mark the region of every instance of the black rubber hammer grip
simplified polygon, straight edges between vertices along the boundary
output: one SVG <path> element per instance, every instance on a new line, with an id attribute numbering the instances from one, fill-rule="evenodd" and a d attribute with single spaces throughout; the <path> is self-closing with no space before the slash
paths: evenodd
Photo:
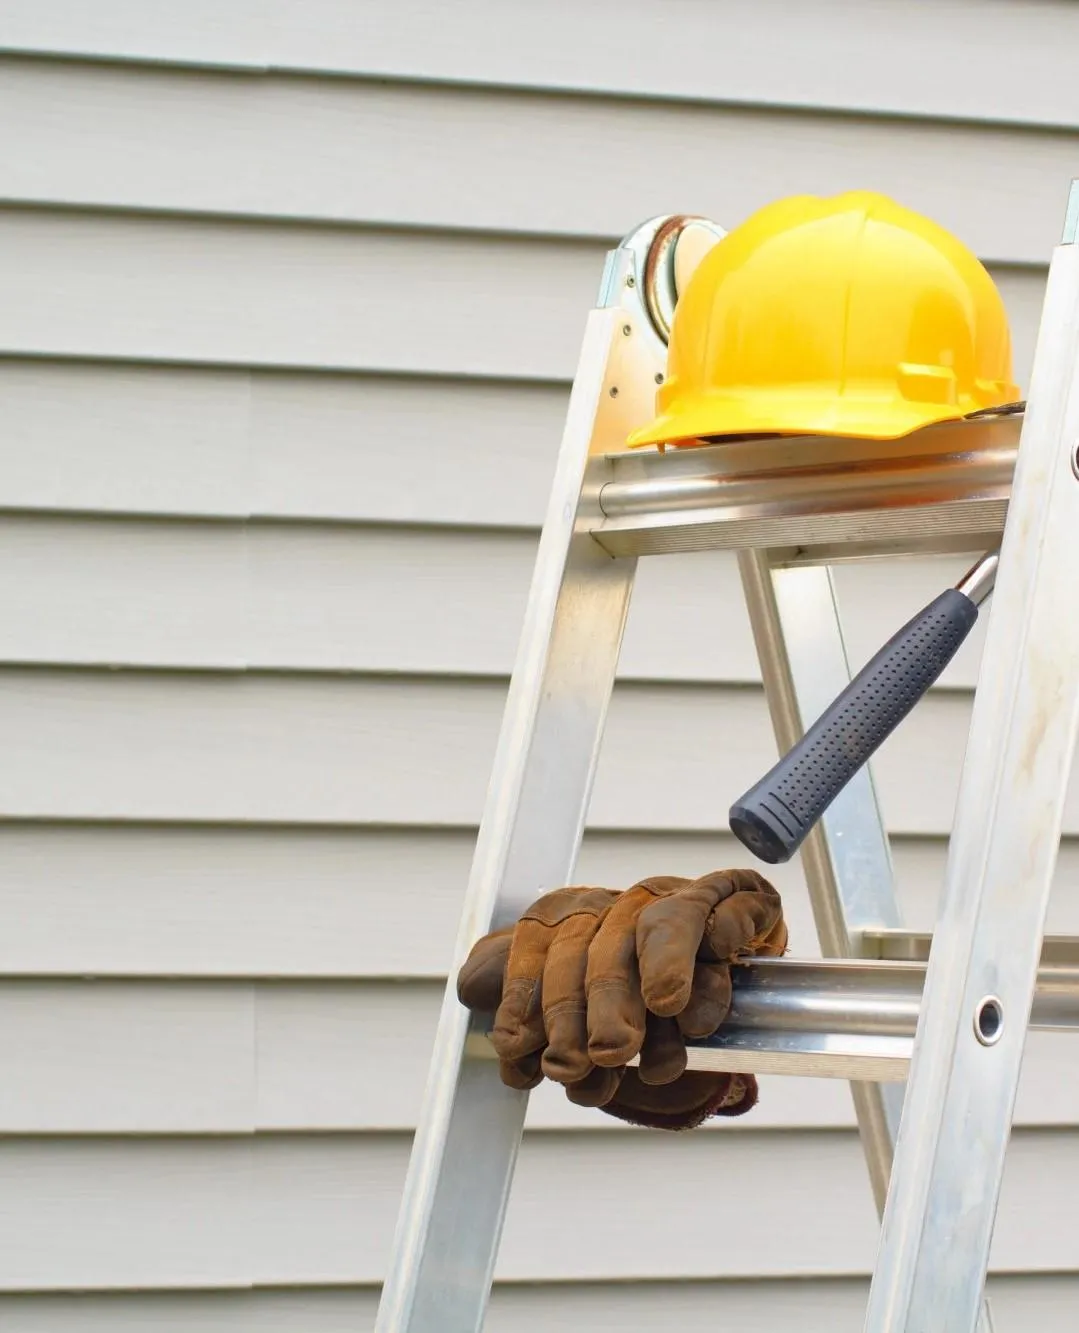
<path id="1" fill-rule="evenodd" d="M 868 663 L 787 755 L 758 783 L 730 807 L 730 830 L 757 858 L 772 864 L 788 861 L 842 789 L 905 718 L 942 673 L 978 619 L 978 604 L 957 588 L 949 588 L 909 621 Z"/>

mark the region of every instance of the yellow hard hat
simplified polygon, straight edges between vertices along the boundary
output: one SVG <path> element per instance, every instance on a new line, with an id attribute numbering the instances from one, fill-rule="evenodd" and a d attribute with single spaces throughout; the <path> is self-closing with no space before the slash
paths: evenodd
<path id="1" fill-rule="evenodd" d="M 668 352 L 667 378 L 657 393 L 657 419 L 629 437 L 629 447 L 747 434 L 816 434 L 893 439 L 927 425 L 1018 400 L 1021 392 L 1012 382 L 1011 339 L 1003 301 L 988 272 L 968 248 L 938 225 L 876 193 L 853 192 L 830 198 L 798 196 L 767 205 L 721 239 L 703 258 L 675 307 Z"/>

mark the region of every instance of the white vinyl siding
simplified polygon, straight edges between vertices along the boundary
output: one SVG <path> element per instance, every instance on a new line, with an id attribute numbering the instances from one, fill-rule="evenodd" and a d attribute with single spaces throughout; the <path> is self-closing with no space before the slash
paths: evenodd
<path id="1" fill-rule="evenodd" d="M 0 1328 L 24 1333 L 165 1328 L 177 1333 L 362 1333 L 371 1329 L 580 338 L 610 244 L 654 212 L 700 211 L 729 226 L 766 199 L 800 190 L 885 189 L 958 231 L 989 264 L 1008 305 L 1021 384 L 1030 367 L 1048 259 L 1079 150 L 1079 110 L 1071 67 L 1079 16 L 1072 5 L 765 0 L 429 5 L 350 0 L 0 1 L 0 1068 Z M 681 1137 L 643 1134 L 542 1090 L 533 1096 L 488 1325 L 492 1333 L 730 1325 L 751 1333 L 797 1321 L 810 1333 L 858 1333 L 877 1229 L 845 1084 L 766 1078 L 756 1114 Z M 773 760 L 774 747 L 733 558 L 721 554 L 642 561 L 577 877 L 618 886 L 655 871 L 692 873 L 745 858 L 725 829 L 729 801 Z M 1035 1034 L 1024 1068 L 990 1283 L 998 1331 L 1071 1332 L 1079 1302 L 1079 1247 L 1065 1207 L 1079 1186 L 1079 1057 L 1063 1037 Z M 982 638 L 981 628 L 875 764 L 908 924 L 931 928 Z M 837 570 L 855 664 L 967 564 L 963 557 Z M 1079 934 L 1079 797 L 1072 789 L 1049 928 Z M 818 953 L 800 866 L 777 867 L 797 953 Z"/>

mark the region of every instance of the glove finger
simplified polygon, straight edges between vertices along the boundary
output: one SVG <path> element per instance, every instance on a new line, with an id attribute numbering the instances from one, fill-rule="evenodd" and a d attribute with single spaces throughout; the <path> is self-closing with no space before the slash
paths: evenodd
<path id="1" fill-rule="evenodd" d="M 685 1042 L 677 1020 L 673 1018 L 661 1018 L 648 1013 L 646 1023 L 646 1032 L 640 1055 L 637 1073 L 641 1083 L 659 1086 L 672 1083 L 686 1071 L 687 1055 Z"/>
<path id="2" fill-rule="evenodd" d="M 532 1054 L 517 1060 L 499 1060 L 499 1071 L 501 1080 L 506 1086 L 519 1091 L 530 1091 L 541 1083 L 543 1078 L 539 1054 Z"/>
<path id="3" fill-rule="evenodd" d="M 615 1067 L 625 1065 L 639 1053 L 645 1036 L 646 1009 L 641 993 L 636 951 L 636 921 L 641 910 L 655 898 L 646 881 L 622 894 L 608 912 L 595 936 L 589 952 L 586 976 L 588 1054 L 594 1066 Z"/>
<path id="4" fill-rule="evenodd" d="M 766 943 L 770 951 L 782 953 L 786 945 L 786 930 L 784 925 L 780 895 L 770 883 L 752 870 L 736 870 L 727 873 L 731 889 L 718 900 L 707 922 L 704 937 L 705 948 L 718 962 L 742 953 L 758 953 Z"/>
<path id="5" fill-rule="evenodd" d="M 786 953 L 788 945 L 788 931 L 785 919 L 781 916 L 775 925 L 762 937 L 752 943 L 752 953 L 757 956 L 772 956 L 779 957 Z"/>
<path id="6" fill-rule="evenodd" d="M 507 960 L 501 1000 L 496 1012 L 490 1039 L 497 1054 L 503 1061 L 516 1061 L 541 1050 L 546 1042 L 541 1003 L 541 984 L 545 959 L 556 930 L 540 921 L 524 917 L 516 924 Z"/>
<path id="7" fill-rule="evenodd" d="M 564 1084 L 575 1084 L 585 1079 L 594 1068 L 588 1054 L 587 1009 L 585 983 L 589 947 L 600 923 L 600 916 L 582 913 L 564 921 L 548 950 L 542 981 L 542 1004 L 547 1043 L 542 1060 L 542 1071 L 551 1080 Z"/>
<path id="8" fill-rule="evenodd" d="M 625 1073 L 625 1069 L 607 1069 L 593 1067 L 588 1075 L 581 1080 L 566 1087 L 566 1094 L 569 1101 L 575 1104 L 586 1107 L 604 1107 L 616 1095 Z"/>
<path id="9" fill-rule="evenodd" d="M 678 1026 L 685 1037 L 691 1039 L 708 1037 L 718 1029 L 730 1010 L 732 992 L 730 970 L 726 964 L 713 964 L 697 962 L 694 967 L 693 982 L 688 1003 L 677 1016 Z"/>
<path id="10" fill-rule="evenodd" d="M 475 944 L 458 975 L 458 998 L 466 1008 L 479 1013 L 495 1013 L 501 1001 L 504 974 L 509 954 L 514 928 L 508 927 L 483 937 Z M 517 1060 L 499 1060 L 499 1071 L 502 1084 L 519 1091 L 529 1091 L 542 1081 L 539 1055 L 532 1054 Z"/>
<path id="11" fill-rule="evenodd" d="M 718 904 L 736 890 L 731 872 L 719 871 L 686 883 L 676 893 L 653 902 L 642 910 L 637 921 L 636 942 L 643 996 L 648 1009 L 659 1016 L 674 1016 L 683 1010 L 689 1001 L 693 983 L 695 961 L 707 925 Z"/>
<path id="12" fill-rule="evenodd" d="M 559 934 L 581 918 L 591 921 L 601 917 L 618 895 L 609 890 L 584 887 L 557 889 L 541 897 L 516 923 L 506 963 L 501 1002 L 496 1012 L 491 1041 L 498 1055 L 505 1060 L 518 1060 L 543 1049 L 547 1042 L 542 1008 L 543 979 L 549 953 Z"/>
<path id="13" fill-rule="evenodd" d="M 508 927 L 485 936 L 476 942 L 458 973 L 457 992 L 459 1000 L 465 1007 L 474 1012 L 494 1014 L 501 1002 L 504 975 L 512 941 L 513 927 Z"/>
<path id="14" fill-rule="evenodd" d="M 757 1104 L 759 1096 L 759 1086 L 754 1075 L 735 1073 L 730 1075 L 731 1085 L 721 1102 L 713 1109 L 713 1114 L 733 1117 L 746 1114 Z"/>

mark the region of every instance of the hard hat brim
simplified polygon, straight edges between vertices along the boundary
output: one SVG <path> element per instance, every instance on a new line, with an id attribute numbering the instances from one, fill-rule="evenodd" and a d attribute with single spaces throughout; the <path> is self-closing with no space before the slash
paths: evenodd
<path id="1" fill-rule="evenodd" d="M 974 400 L 945 405 L 907 402 L 894 397 L 884 402 L 880 397 L 774 394 L 762 395 L 710 395 L 674 412 L 663 414 L 628 438 L 627 447 L 632 449 L 661 444 L 673 445 L 707 437 L 762 435 L 815 435 L 892 440 L 939 422 L 958 420 L 972 412 L 996 405 Z M 1014 397 L 1021 396 L 1016 387 Z"/>

